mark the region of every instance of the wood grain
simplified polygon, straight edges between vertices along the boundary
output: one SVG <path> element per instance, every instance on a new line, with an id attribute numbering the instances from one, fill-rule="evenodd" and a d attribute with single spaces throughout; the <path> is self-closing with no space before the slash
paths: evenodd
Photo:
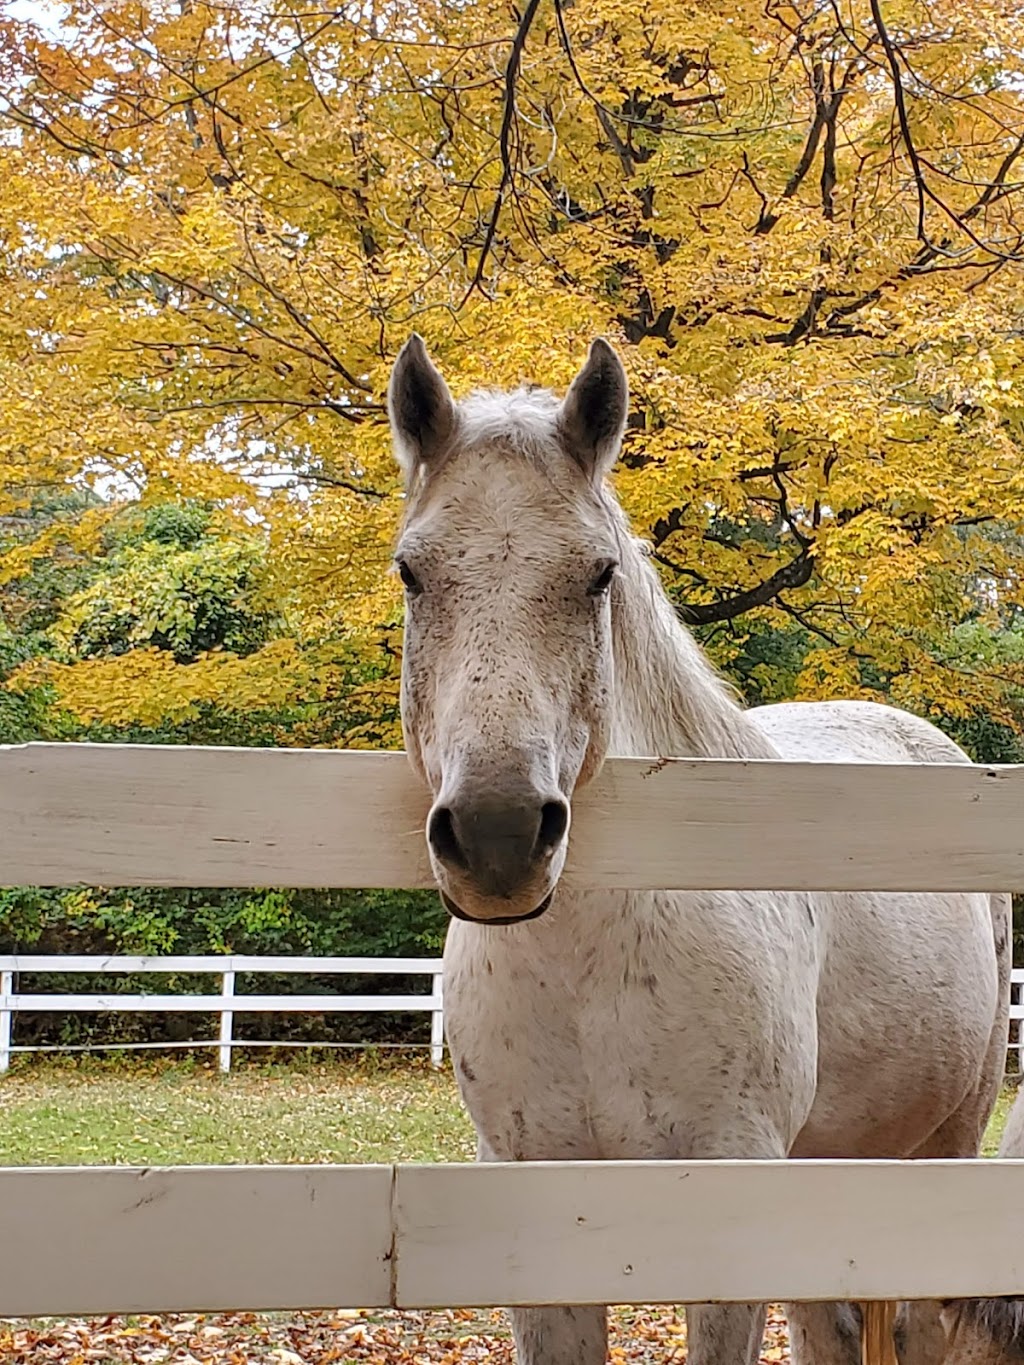
<path id="1" fill-rule="evenodd" d="M 929 1298 L 1024 1294 L 1024 1161 L 892 1162 L 535 1163 L 508 1165 L 172 1168 L 0 1169 L 0 1317 L 83 1313 L 554 1304 Z"/>
<path id="2" fill-rule="evenodd" d="M 121 1312 L 201 1311 L 385 1305 L 391 1298 L 390 1166 L 244 1167 L 173 1169 L 91 1168 L 0 1170 L 0 1316 Z"/>
<path id="3" fill-rule="evenodd" d="M 433 884 L 422 831 L 429 802 L 402 755 L 389 753 L 36 744 L 0 749 L 0 884 L 70 884 L 334 887 L 423 887 Z M 636 759 L 611 761 L 576 801 L 566 883 L 574 887 L 737 889 L 1012 890 L 1024 887 L 1024 768 L 953 765 L 862 765 Z"/>

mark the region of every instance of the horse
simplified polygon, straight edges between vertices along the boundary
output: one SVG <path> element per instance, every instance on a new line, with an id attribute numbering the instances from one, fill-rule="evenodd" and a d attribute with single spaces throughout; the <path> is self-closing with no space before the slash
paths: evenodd
<path id="1" fill-rule="evenodd" d="M 574 799 L 609 755 L 852 762 L 970 762 L 965 753 L 930 723 L 897 709 L 862 701 L 780 704 L 745 710 L 708 661 L 665 594 L 643 543 L 633 536 L 607 477 L 620 451 L 630 405 L 626 372 L 613 347 L 598 337 L 562 400 L 543 387 L 474 392 L 457 403 L 418 335 L 410 337 L 392 365 L 387 400 L 394 451 L 404 478 L 404 513 L 393 560 L 406 592 L 400 706 L 408 760 L 433 795 L 425 830 L 433 873 L 450 919 L 444 955 L 445 1024 L 459 1089 L 476 1129 L 480 1161 L 968 1157 L 976 1155 L 1002 1076 L 1009 996 L 1009 896 L 981 894 L 852 894 L 578 891 L 561 886 Z M 607 1353 L 606 1311 L 598 1306 L 514 1309 L 511 1320 L 520 1365 L 600 1365 Z M 754 1365 L 764 1331 L 763 1304 L 687 1305 L 690 1365 Z M 794 1365 L 857 1365 L 865 1315 L 849 1303 L 788 1306 Z M 904 1326 L 904 1365 L 926 1365 L 938 1304 L 910 1306 Z"/>
<path id="2" fill-rule="evenodd" d="M 942 1301 L 941 1320 L 946 1340 L 944 1365 L 1020 1365 L 1024 1358 L 1024 1298 L 995 1298 Z"/>
<path id="3" fill-rule="evenodd" d="M 944 1336 L 942 1356 L 943 1365 L 1024 1365 L 1024 1297 L 1005 1297 L 951 1300 L 941 1301 L 940 1322 Z M 1020 1089 L 1014 1101 L 1000 1144 L 998 1156 L 1005 1159 L 1024 1159 L 1024 1089 Z M 903 1324 L 901 1311 L 895 1323 L 897 1355 L 902 1345 Z"/>

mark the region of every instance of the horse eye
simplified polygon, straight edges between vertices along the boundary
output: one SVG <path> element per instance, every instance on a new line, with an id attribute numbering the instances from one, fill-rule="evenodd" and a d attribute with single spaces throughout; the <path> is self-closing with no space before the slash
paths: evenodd
<path id="1" fill-rule="evenodd" d="M 408 592 L 414 595 L 419 593 L 422 589 L 419 581 L 405 560 L 398 560 L 397 564 L 399 575 L 403 584 Z"/>
<path id="2" fill-rule="evenodd" d="M 616 561 L 609 561 L 602 569 L 593 580 L 588 588 L 588 596 L 599 597 L 606 593 L 612 582 L 619 565 Z"/>

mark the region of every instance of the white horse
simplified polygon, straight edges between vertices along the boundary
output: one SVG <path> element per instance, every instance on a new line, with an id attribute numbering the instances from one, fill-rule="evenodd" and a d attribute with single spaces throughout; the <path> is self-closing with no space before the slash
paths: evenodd
<path id="1" fill-rule="evenodd" d="M 1002 1074 L 1007 1026 L 1010 898 L 999 895 L 556 891 L 566 854 L 572 797 L 609 755 L 865 761 L 967 762 L 961 750 L 928 723 L 895 709 L 864 703 L 785 704 L 744 712 L 681 624 L 605 480 L 618 453 L 627 415 L 627 380 L 617 354 L 599 339 L 562 403 L 545 390 L 475 393 L 457 405 L 416 335 L 396 361 L 388 391 L 393 438 L 406 481 L 407 510 L 395 557 L 407 596 L 401 703 L 408 756 L 434 794 L 427 830 L 432 865 L 452 922 L 445 952 L 446 1019 L 461 1092 L 478 1131 L 480 1160 L 965 1157 L 976 1155 Z M 606 1359 L 606 1313 L 599 1307 L 517 1309 L 511 1316 L 521 1365 L 598 1365 Z M 695 1305 L 688 1310 L 690 1365 L 753 1365 L 764 1329 L 762 1305 Z M 855 1305 L 791 1305 L 789 1316 L 796 1365 L 855 1365 L 861 1316 Z M 905 1365 L 923 1365 L 936 1339 L 937 1305 L 918 1305 L 903 1324 Z"/>

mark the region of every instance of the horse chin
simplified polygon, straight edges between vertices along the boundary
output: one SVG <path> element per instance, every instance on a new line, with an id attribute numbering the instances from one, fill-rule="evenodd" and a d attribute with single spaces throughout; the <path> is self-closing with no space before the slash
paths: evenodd
<path id="1" fill-rule="evenodd" d="M 538 918 L 548 909 L 553 898 L 553 891 L 548 893 L 534 909 L 523 913 L 501 916 L 475 916 L 464 911 L 443 889 L 440 894 L 443 905 L 452 916 L 465 922 L 486 926 L 502 926 L 522 923 Z"/>

